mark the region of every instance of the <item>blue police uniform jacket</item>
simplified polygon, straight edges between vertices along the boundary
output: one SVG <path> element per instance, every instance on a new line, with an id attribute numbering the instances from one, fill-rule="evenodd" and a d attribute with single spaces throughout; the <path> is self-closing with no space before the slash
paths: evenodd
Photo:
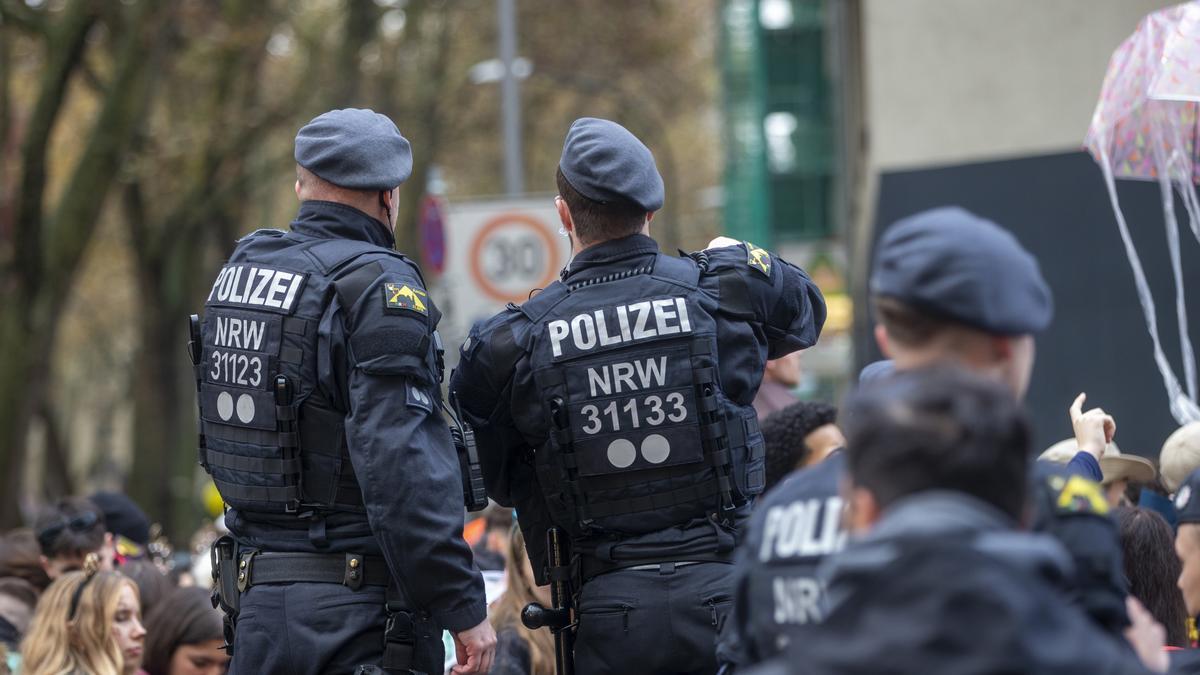
<path id="1" fill-rule="evenodd" d="M 451 386 L 469 422 L 476 428 L 482 467 L 489 495 L 502 504 L 516 506 L 532 561 L 543 561 L 545 530 L 552 525 L 565 529 L 582 558 L 584 578 L 640 560 L 682 560 L 731 552 L 752 500 L 763 488 L 763 443 L 752 404 L 766 360 L 815 344 L 825 317 L 824 299 L 804 271 L 749 243 L 708 250 L 680 258 L 662 255 L 654 239 L 638 234 L 592 246 L 578 254 L 558 280 L 523 303 L 475 325 L 464 345 Z M 535 572 L 544 583 L 544 569 L 535 563 Z"/>
<path id="2" fill-rule="evenodd" d="M 823 560 L 842 549 L 847 538 L 842 525 L 843 504 L 839 492 L 839 483 L 845 467 L 845 454 L 836 452 L 818 465 L 792 473 L 759 501 L 737 552 L 734 573 L 734 606 L 722 630 L 719 653 L 720 659 L 739 665 L 758 662 L 780 653 L 788 646 L 790 636 L 797 628 L 820 622 L 823 608 L 823 586 L 817 573 Z"/>
<path id="3" fill-rule="evenodd" d="M 261 230 L 241 239 L 208 295 L 202 327 L 203 347 L 197 367 L 203 438 L 201 459 L 229 507 L 225 522 L 239 544 L 269 551 L 382 555 L 408 601 L 451 631 L 479 625 L 486 613 L 482 580 L 462 535 L 463 506 L 458 463 L 447 425 L 440 414 L 440 353 L 434 333 L 440 314 L 426 293 L 418 267 L 394 250 L 392 232 L 379 221 L 351 207 L 331 202 L 305 201 L 289 231 Z"/>

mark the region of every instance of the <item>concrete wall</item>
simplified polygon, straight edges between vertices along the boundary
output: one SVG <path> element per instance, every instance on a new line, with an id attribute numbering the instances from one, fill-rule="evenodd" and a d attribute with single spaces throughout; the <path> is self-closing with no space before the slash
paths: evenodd
<path id="1" fill-rule="evenodd" d="M 1078 149 L 1082 143 L 1112 51 L 1134 30 L 1142 15 L 1175 3 L 1164 0 L 861 0 L 868 165 L 877 172 Z"/>

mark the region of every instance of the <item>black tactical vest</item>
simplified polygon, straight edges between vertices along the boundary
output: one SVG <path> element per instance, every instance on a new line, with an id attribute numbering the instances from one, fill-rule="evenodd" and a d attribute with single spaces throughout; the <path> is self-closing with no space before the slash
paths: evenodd
<path id="1" fill-rule="evenodd" d="M 316 385 L 318 325 L 336 293 L 346 308 L 382 273 L 380 264 L 362 258 L 369 254 L 405 257 L 361 240 L 323 239 L 297 241 L 280 231 L 262 230 L 243 239 L 216 279 L 205 305 L 196 370 L 199 397 L 201 437 L 200 460 L 227 504 L 241 511 L 305 515 L 317 511 L 364 512 L 362 497 L 347 449 L 344 423 L 345 411 L 337 410 Z"/>
<path id="2" fill-rule="evenodd" d="M 697 288 L 700 270 L 692 260 L 659 255 L 647 266 L 573 284 L 555 283 L 519 308 L 532 323 L 528 353 L 540 400 L 529 404 L 541 406 L 549 424 L 549 439 L 536 453 L 535 463 L 552 519 L 577 538 L 599 530 L 630 534 L 653 532 L 739 507 L 763 489 L 762 442 L 753 411 L 731 403 L 722 392 L 715 361 L 717 337 L 711 302 Z"/>

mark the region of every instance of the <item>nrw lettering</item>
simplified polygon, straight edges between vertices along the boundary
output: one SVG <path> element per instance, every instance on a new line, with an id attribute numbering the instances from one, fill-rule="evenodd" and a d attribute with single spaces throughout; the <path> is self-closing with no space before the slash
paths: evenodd
<path id="1" fill-rule="evenodd" d="M 266 321 L 217 316 L 217 321 L 215 341 L 216 346 L 237 348 L 242 350 L 261 351 L 263 339 L 266 329 Z"/>
<path id="2" fill-rule="evenodd" d="M 665 383 L 667 356 L 632 362 L 623 362 L 588 368 L 588 380 L 590 393 L 593 398 L 603 395 L 619 394 L 625 392 L 644 390 L 653 387 L 663 387 Z"/>

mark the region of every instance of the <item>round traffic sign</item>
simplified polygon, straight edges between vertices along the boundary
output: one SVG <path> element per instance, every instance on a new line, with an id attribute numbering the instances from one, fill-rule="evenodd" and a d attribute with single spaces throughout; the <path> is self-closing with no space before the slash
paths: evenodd
<path id="1" fill-rule="evenodd" d="M 502 302 L 521 302 L 527 299 L 531 290 L 544 287 L 554 280 L 559 266 L 558 247 L 551 235 L 549 225 L 526 214 L 509 212 L 497 215 L 485 223 L 476 234 L 470 249 L 471 273 L 476 285 L 490 298 Z"/>

